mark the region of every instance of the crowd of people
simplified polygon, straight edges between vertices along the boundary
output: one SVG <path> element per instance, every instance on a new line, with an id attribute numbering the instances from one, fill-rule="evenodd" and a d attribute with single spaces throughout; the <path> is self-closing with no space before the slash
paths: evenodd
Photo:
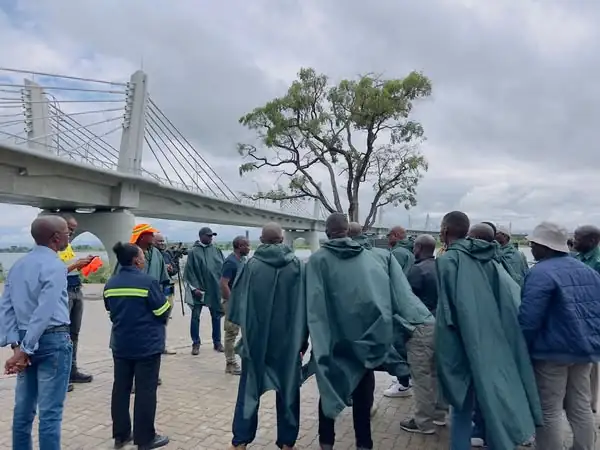
<path id="1" fill-rule="evenodd" d="M 260 245 L 249 259 L 250 244 L 246 237 L 237 237 L 227 259 L 213 241 L 215 234 L 208 226 L 201 229 L 198 240 L 189 251 L 183 274 L 185 301 L 191 310 L 190 331 L 192 355 L 199 355 L 201 311 L 208 307 L 212 321 L 213 350 L 224 354 L 225 373 L 240 377 L 232 427 L 232 449 L 244 449 L 255 440 L 261 394 L 276 391 L 277 447 L 294 450 L 299 432 L 302 383 L 314 376 L 320 396 L 318 438 L 322 450 L 335 448 L 335 418 L 351 405 L 357 450 L 374 449 L 371 427 L 376 371 L 388 373 L 395 381 L 383 394 L 389 397 L 414 396 L 414 413 L 397 424 L 406 433 L 434 434 L 450 420 L 450 450 L 487 446 L 493 450 L 511 450 L 534 441 L 539 450 L 563 449 L 563 410 L 573 431 L 573 450 L 594 450 L 595 440 L 594 414 L 597 407 L 600 342 L 600 230 L 592 225 L 576 228 L 570 248 L 568 232 L 557 224 L 542 221 L 528 237 L 536 264 L 530 268 L 524 255 L 511 242 L 510 230 L 489 222 L 471 224 L 466 214 L 456 211 L 444 215 L 439 235 L 443 246 L 436 256 L 437 239 L 425 234 L 409 240 L 403 227 L 394 227 L 388 234 L 389 249 L 375 248 L 359 223 L 349 223 L 344 213 L 333 213 L 326 221 L 327 240 L 305 263 L 283 241 L 283 229 L 275 222 L 263 226 Z M 77 227 L 74 218 L 43 214 L 32 223 L 31 232 L 37 246 L 10 269 L 0 304 L 0 346 L 10 345 L 14 353 L 5 363 L 5 373 L 18 374 L 13 423 L 13 450 L 32 449 L 32 422 L 37 408 L 41 450 L 59 450 L 63 402 L 73 383 L 90 383 L 93 377 L 79 371 L 76 354 L 83 309 L 79 269 L 88 265 L 92 257 L 77 259 L 69 243 Z M 173 308 L 174 278 L 180 271 L 179 260 L 166 250 L 165 238 L 148 223 L 135 226 L 129 243 L 117 243 L 113 248 L 118 264 L 104 289 L 104 303 L 112 324 L 110 344 L 115 364 L 111 408 L 115 449 L 132 442 L 142 450 L 165 446 L 169 439 L 156 433 L 154 425 L 162 353 L 174 353 L 166 347 L 166 328 Z M 133 426 L 129 411 L 131 393 L 135 393 Z"/>

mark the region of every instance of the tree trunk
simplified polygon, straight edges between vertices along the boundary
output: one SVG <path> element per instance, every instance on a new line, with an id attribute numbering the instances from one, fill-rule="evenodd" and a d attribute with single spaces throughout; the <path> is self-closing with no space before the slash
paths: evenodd
<path id="1" fill-rule="evenodd" d="M 349 207 L 348 210 L 348 220 L 351 222 L 357 222 L 359 221 L 358 217 L 359 213 L 359 206 L 357 201 L 350 201 Z"/>

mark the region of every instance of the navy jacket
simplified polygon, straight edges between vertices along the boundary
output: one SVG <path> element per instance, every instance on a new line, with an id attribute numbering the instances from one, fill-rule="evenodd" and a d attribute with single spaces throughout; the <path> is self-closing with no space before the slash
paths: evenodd
<path id="1" fill-rule="evenodd" d="M 162 353 L 165 348 L 165 325 L 168 318 L 170 306 L 157 280 L 134 267 L 121 267 L 118 273 L 114 274 L 107 282 L 104 289 L 104 302 L 112 323 L 111 347 L 114 357 L 128 359 L 140 359 Z"/>
<path id="2" fill-rule="evenodd" d="M 543 260 L 534 265 L 524 279 L 519 317 L 519 321 L 533 359 L 553 361 L 567 363 L 600 362 L 600 275 L 592 269 L 576 259 L 566 255 Z"/>
<path id="3" fill-rule="evenodd" d="M 407 278 L 414 294 L 421 300 L 433 315 L 435 316 L 438 302 L 438 280 L 435 259 L 432 255 L 432 257 L 416 261 L 414 265 L 408 270 Z"/>

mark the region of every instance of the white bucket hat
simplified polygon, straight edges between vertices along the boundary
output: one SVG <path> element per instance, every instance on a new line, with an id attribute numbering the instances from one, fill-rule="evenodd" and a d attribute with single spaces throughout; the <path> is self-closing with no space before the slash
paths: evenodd
<path id="1" fill-rule="evenodd" d="M 500 225 L 498 226 L 497 227 L 497 233 L 501 233 L 505 235 L 510 238 L 511 237 L 511 233 L 509 229 L 507 227 Z"/>
<path id="2" fill-rule="evenodd" d="M 526 237 L 531 242 L 547 247 L 558 252 L 569 253 L 570 251 L 567 244 L 568 234 L 566 228 L 554 223 L 544 221 L 535 227 L 531 234 Z"/>

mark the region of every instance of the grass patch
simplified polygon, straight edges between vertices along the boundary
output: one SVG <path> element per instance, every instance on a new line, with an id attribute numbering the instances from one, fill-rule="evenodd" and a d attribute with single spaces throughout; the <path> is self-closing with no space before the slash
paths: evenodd
<path id="1" fill-rule="evenodd" d="M 112 274 L 112 268 L 107 264 L 102 266 L 99 270 L 93 273 L 86 277 L 82 275 L 82 282 L 85 284 L 102 284 L 106 283 Z"/>

